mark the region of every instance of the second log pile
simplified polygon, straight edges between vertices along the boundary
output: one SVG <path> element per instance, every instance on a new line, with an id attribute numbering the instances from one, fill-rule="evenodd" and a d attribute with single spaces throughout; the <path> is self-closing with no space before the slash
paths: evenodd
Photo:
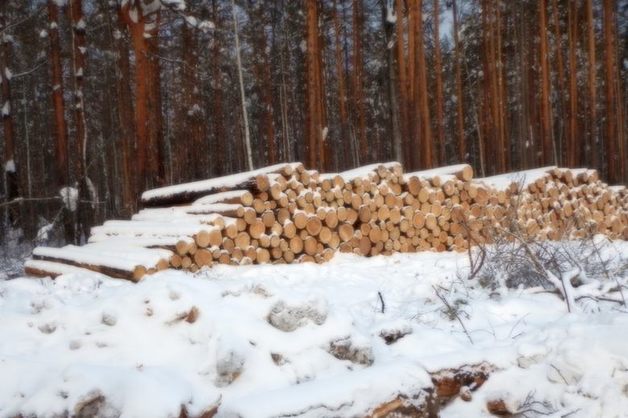
<path id="1" fill-rule="evenodd" d="M 110 275 L 137 280 L 143 275 L 171 266 L 192 271 L 217 263 L 232 264 L 312 262 L 323 262 L 332 258 L 336 251 L 351 252 L 366 256 L 428 250 L 439 251 L 464 251 L 475 243 L 490 243 L 499 229 L 515 230 L 542 239 L 577 238 L 589 233 L 601 233 L 613 238 L 628 239 L 628 194 L 625 187 L 611 187 L 601 182 L 594 170 L 573 170 L 550 167 L 483 179 L 474 179 L 471 167 L 465 164 L 412 173 L 404 173 L 401 164 L 392 162 L 367 166 L 337 174 L 323 174 L 306 170 L 301 163 L 281 164 L 231 176 L 150 190 L 142 195 L 143 209 L 129 221 L 109 221 L 94 229 L 87 245 L 66 250 L 39 248 L 34 251 L 34 259 L 27 264 L 27 273 L 35 275 L 56 275 L 64 272 L 59 263 L 103 272 Z M 122 254 L 127 263 L 118 262 L 110 269 L 104 257 L 89 257 L 90 250 L 102 254 Z M 134 254 L 143 255 L 139 261 L 134 265 Z M 143 252 L 123 250 L 140 247 Z"/>

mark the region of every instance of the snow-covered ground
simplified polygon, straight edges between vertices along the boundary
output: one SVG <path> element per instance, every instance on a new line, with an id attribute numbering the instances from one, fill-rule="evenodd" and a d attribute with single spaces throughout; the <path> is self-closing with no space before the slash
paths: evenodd
<path id="1" fill-rule="evenodd" d="M 628 309 L 617 303 L 581 300 L 576 313 L 569 313 L 558 295 L 533 289 L 487 289 L 467 279 L 468 261 L 466 254 L 427 252 L 366 259 L 344 254 L 323 265 L 220 266 L 195 274 L 167 270 L 135 284 L 94 274 L 60 276 L 55 280 L 22 278 L 0 282 L 0 417 L 25 416 L 57 416 L 65 412 L 130 417 L 178 417 L 183 406 L 190 417 L 219 405 L 217 417 L 265 417 L 296 416 L 313 417 L 364 416 L 380 404 L 404 395 L 411 397 L 432 385 L 429 372 L 487 362 L 497 368 L 469 402 L 457 399 L 441 411 L 441 417 L 487 417 L 486 401 L 500 399 L 523 416 L 582 417 L 628 417 Z M 616 242 L 611 249 L 614 264 L 627 262 L 628 242 Z M 384 337 L 392 335 L 400 338 L 388 345 Z M 626 284 L 625 269 L 618 281 Z"/>

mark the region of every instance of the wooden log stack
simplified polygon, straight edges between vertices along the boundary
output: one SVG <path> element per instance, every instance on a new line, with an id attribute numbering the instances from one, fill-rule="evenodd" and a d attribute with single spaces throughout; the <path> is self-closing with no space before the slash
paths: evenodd
<path id="1" fill-rule="evenodd" d="M 615 239 L 628 239 L 628 192 L 625 186 L 609 186 L 601 181 L 596 170 L 548 167 L 539 169 L 479 180 L 489 186 L 493 192 L 504 192 L 507 197 L 507 205 L 488 205 L 487 225 L 513 229 L 513 225 L 520 233 L 542 240 L 578 239 L 593 234 L 603 234 Z"/>
<path id="2" fill-rule="evenodd" d="M 399 162 L 370 165 L 341 173 L 322 174 L 309 170 L 299 163 L 281 164 L 235 175 L 150 190 L 142 195 L 143 209 L 127 221 L 109 221 L 101 226 L 93 228 L 89 243 L 82 247 L 69 246 L 60 249 L 38 248 L 26 266 L 26 273 L 37 276 L 62 274 L 64 265 L 96 271 L 116 277 L 138 280 L 143 276 L 170 267 L 194 272 L 217 263 L 234 265 L 329 261 L 337 251 L 370 256 L 397 252 L 434 251 L 465 251 L 472 245 L 492 242 L 499 229 L 517 230 L 529 236 L 541 239 L 579 238 L 592 233 L 601 233 L 613 238 L 628 239 L 628 193 L 623 186 L 610 187 L 601 182 L 595 170 L 573 170 L 551 167 L 482 179 L 473 179 L 473 169 L 465 164 L 405 174 Z"/>

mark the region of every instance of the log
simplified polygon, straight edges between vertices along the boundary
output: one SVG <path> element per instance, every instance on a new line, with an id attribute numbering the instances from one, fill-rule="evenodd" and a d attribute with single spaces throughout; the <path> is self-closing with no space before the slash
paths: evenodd
<path id="1" fill-rule="evenodd" d="M 41 277 L 46 277 L 55 278 L 64 274 L 83 274 L 89 273 L 94 274 L 95 272 L 91 270 L 71 265 L 61 262 L 56 262 L 40 260 L 35 260 L 31 259 L 26 261 L 24 267 L 24 272 L 26 276 Z"/>
<path id="2" fill-rule="evenodd" d="M 209 250 L 205 249 L 201 249 L 195 253 L 194 256 L 194 262 L 200 269 L 200 267 L 209 266 L 213 263 L 213 258 L 212 254 Z"/>
<path id="3" fill-rule="evenodd" d="M 104 251 L 102 247 L 92 249 L 88 246 L 80 247 L 71 245 L 61 248 L 37 247 L 33 252 L 33 259 L 61 263 L 101 273 L 112 277 L 138 281 L 151 269 L 157 270 L 157 265 L 165 258 L 170 258 L 173 254 L 168 250 L 128 249 L 123 249 Z"/>
<path id="4" fill-rule="evenodd" d="M 208 195 L 200 198 L 193 202 L 192 206 L 216 204 L 234 204 L 246 206 L 250 206 L 253 202 L 253 194 L 248 190 L 232 190 Z"/>
<path id="5" fill-rule="evenodd" d="M 102 226 L 93 227 L 91 231 L 91 236 L 100 237 L 95 241 L 102 241 L 102 236 L 123 237 L 150 237 L 155 238 L 172 237 L 191 236 L 203 230 L 208 230 L 213 227 L 199 223 L 174 221 L 169 223 L 161 222 L 127 221 L 114 220 L 105 222 Z"/>
<path id="6" fill-rule="evenodd" d="M 194 238 L 197 246 L 201 248 L 205 248 L 211 246 L 219 246 L 222 242 L 222 231 L 218 228 L 215 227 L 209 230 L 204 230 L 195 235 Z"/>
<path id="7" fill-rule="evenodd" d="M 237 190 L 258 191 L 258 186 L 256 181 L 256 177 L 271 174 L 282 174 L 289 176 L 302 165 L 299 163 L 284 163 L 275 165 L 237 174 L 205 180 L 182 184 L 163 187 L 146 191 L 141 195 L 141 202 L 144 207 L 155 207 L 185 204 L 190 203 L 204 196 L 217 193 Z"/>
<path id="8" fill-rule="evenodd" d="M 218 203 L 214 203 L 212 204 L 195 205 L 189 206 L 185 209 L 186 214 L 194 215 L 213 214 L 214 216 L 213 222 L 219 217 L 240 218 L 244 215 L 245 207 L 240 204 Z"/>

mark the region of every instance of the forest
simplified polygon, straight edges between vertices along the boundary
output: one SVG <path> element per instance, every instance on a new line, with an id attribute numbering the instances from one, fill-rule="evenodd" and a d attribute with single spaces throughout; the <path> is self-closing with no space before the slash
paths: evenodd
<path id="1" fill-rule="evenodd" d="M 627 117 L 628 3 L 624 0 L 229 0 L 4 0 L 0 2 L 0 68 L 3 128 L 0 132 L 4 176 L 0 190 L 0 241 L 45 239 L 52 230 L 64 242 L 83 242 L 93 224 L 116 217 L 128 217 L 137 210 L 140 193 L 147 188 L 238 172 L 284 161 L 301 161 L 309 168 L 333 173 L 373 162 L 398 160 L 409 170 L 466 162 L 472 165 L 478 177 L 548 165 L 596 168 L 606 182 L 623 185 L 628 181 L 626 126 Z"/>

